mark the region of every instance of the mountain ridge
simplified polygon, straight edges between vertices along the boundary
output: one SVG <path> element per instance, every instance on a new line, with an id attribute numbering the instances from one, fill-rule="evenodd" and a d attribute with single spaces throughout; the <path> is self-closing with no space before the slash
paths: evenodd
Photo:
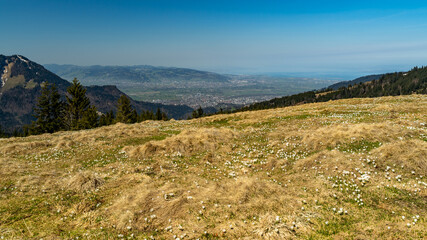
<path id="1" fill-rule="evenodd" d="M 383 76 L 385 74 L 375 74 L 371 75 L 368 75 L 360 77 L 357 78 L 352 80 L 346 81 L 341 81 L 331 85 L 323 89 L 330 89 L 337 90 L 342 87 L 347 87 L 350 85 L 352 85 L 367 82 L 375 80 L 377 80 Z"/>
<path id="2" fill-rule="evenodd" d="M 114 83 L 116 86 L 120 81 L 141 82 L 159 82 L 171 79 L 172 80 L 181 82 L 194 81 L 223 82 L 227 82 L 231 79 L 224 75 L 206 71 L 197 70 L 189 68 L 169 67 L 145 65 L 119 66 L 110 65 L 110 66 L 93 65 L 89 66 L 82 66 L 67 64 L 68 65 L 50 64 L 45 64 L 45 67 L 66 79 L 69 79 L 76 75 L 86 83 L 93 83 L 98 84 L 104 82 Z"/>
<path id="3" fill-rule="evenodd" d="M 11 130 L 29 123 L 34 120 L 33 113 L 33 108 L 37 102 L 37 98 L 40 94 L 41 86 L 44 82 L 54 83 L 57 87 L 60 94 L 64 97 L 66 93 L 66 89 L 71 83 L 49 71 L 41 65 L 36 63 L 21 55 L 14 55 L 10 56 L 0 55 L 1 86 L 0 89 L 0 125 L 5 128 Z M 85 86 L 87 90 L 87 95 L 91 102 L 96 106 L 99 111 L 104 113 L 111 110 L 115 111 L 118 98 L 122 95 L 127 95 L 114 86 L 109 85 L 105 86 Z M 131 100 L 131 104 L 138 112 L 145 110 L 156 111 L 157 107 L 161 109 L 173 118 L 186 118 L 194 109 L 184 105 L 167 105 Z"/>

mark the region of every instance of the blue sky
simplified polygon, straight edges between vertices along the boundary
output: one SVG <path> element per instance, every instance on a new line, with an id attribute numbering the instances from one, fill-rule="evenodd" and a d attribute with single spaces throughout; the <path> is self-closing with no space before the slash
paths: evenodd
<path id="1" fill-rule="evenodd" d="M 149 65 L 187 67 L 221 72 L 240 73 L 253 73 L 272 72 L 314 75 L 318 74 L 353 75 L 405 70 L 416 65 L 427 65 L 427 2 L 423 1 L 266 1 L 222 1 L 165 1 L 161 0 L 143 1 L 120 1 L 106 0 L 100 1 L 60 0 L 44 1 L 0 0 L 0 16 L 2 20 L 0 54 L 21 54 L 42 64 L 52 63 L 86 65 Z"/>

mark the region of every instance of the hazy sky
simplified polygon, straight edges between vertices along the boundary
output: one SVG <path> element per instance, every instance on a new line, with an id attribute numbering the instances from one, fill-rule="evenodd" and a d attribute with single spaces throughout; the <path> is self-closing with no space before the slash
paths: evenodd
<path id="1" fill-rule="evenodd" d="M 145 1 L 105 0 L 99 1 L 61 0 L 43 1 L 0 0 L 0 17 L 2 23 L 0 33 L 0 54 L 21 54 L 42 64 L 52 63 L 86 65 L 149 65 L 187 67 L 232 73 L 267 72 L 332 72 L 369 73 L 404 70 L 416 65 L 427 65 L 427 1 L 342 1 L 250 1 L 217 0 L 213 1 L 157 0 Z"/>

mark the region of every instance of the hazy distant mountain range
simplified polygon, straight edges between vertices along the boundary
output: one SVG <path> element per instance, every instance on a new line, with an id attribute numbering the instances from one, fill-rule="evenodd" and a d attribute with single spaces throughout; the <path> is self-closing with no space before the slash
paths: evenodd
<path id="1" fill-rule="evenodd" d="M 53 73 L 47 70 L 42 66 L 22 56 L 18 55 L 8 56 L 0 55 L 0 72 L 1 76 L 0 93 L 0 124 L 3 128 L 10 129 L 31 123 L 33 119 L 33 108 L 37 101 L 41 88 L 40 84 L 47 81 L 56 84 L 60 93 L 64 96 L 67 88 L 71 83 Z M 115 110 L 118 98 L 124 93 L 115 86 L 109 85 L 105 86 L 87 86 L 87 94 L 92 104 L 96 106 L 99 111 L 104 113 L 110 110 Z M 159 107 L 172 118 L 184 118 L 194 110 L 187 106 L 178 106 L 144 102 L 132 100 L 133 107 L 139 112 L 143 110 L 149 110 L 154 111 Z"/>
<path id="2" fill-rule="evenodd" d="M 46 64 L 45 67 L 49 70 L 66 79 L 72 79 L 75 77 L 82 80 L 86 84 L 110 84 L 119 85 L 135 83 L 152 82 L 157 83 L 174 81 L 179 82 L 228 82 L 231 77 L 215 73 L 184 68 L 164 67 L 157 67 L 145 65 L 133 66 L 84 66 L 68 65 Z"/>

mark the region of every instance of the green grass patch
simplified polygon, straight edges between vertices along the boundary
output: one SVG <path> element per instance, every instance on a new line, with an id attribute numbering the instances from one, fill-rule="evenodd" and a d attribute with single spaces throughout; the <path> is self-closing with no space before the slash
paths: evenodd
<path id="1" fill-rule="evenodd" d="M 163 140 L 168 136 L 166 135 L 155 135 L 157 136 L 140 137 L 130 138 L 126 139 L 120 143 L 120 145 L 125 146 L 130 146 L 141 145 L 146 143 L 150 141 L 158 141 Z"/>
<path id="2" fill-rule="evenodd" d="M 393 201 L 398 203 L 401 205 L 405 205 L 416 206 L 420 208 L 424 208 L 427 204 L 427 199 L 421 196 L 416 196 L 411 192 L 407 190 L 394 187 L 385 187 L 385 190 L 393 195 L 388 198 Z"/>
<path id="3" fill-rule="evenodd" d="M 0 225 L 7 224 L 11 224 L 19 221 L 24 219 L 38 217 L 46 215 L 50 212 L 51 207 L 51 203 L 49 203 L 47 198 L 41 197 L 33 197 L 32 199 L 18 197 L 11 199 L 7 202 L 5 207 L 0 207 L 0 215 L 4 217 L 0 217 Z"/>
<path id="4" fill-rule="evenodd" d="M 324 222 L 316 232 L 321 235 L 326 236 L 331 236 L 341 232 L 346 232 L 352 229 L 352 226 L 355 221 L 349 217 L 344 217 L 342 218 L 335 218 L 334 220 L 330 221 L 326 224 L 326 222 Z"/>
<path id="5" fill-rule="evenodd" d="M 179 130 L 162 130 L 162 134 L 163 133 L 170 135 L 176 135 L 182 132 Z"/>
<path id="6" fill-rule="evenodd" d="M 102 150 L 95 152 L 95 155 L 89 155 L 87 158 L 80 160 L 83 168 L 89 168 L 95 166 L 101 167 L 114 162 L 127 159 L 127 157 L 125 153 L 121 151 L 121 148 L 116 148 L 114 149 Z"/>
<path id="7" fill-rule="evenodd" d="M 4 193 L 13 191 L 14 182 L 10 180 L 3 180 L 5 181 L 1 182 L 0 187 L 0 193 Z"/>
<path id="8" fill-rule="evenodd" d="M 200 239 L 212 240 L 213 239 L 221 239 L 219 235 L 206 232 L 207 233 L 202 234 L 200 237 Z"/>
<path id="9" fill-rule="evenodd" d="M 206 123 L 205 125 L 208 126 L 212 126 L 218 128 L 226 126 L 230 126 L 229 119 L 217 119 L 219 120 L 215 120 L 211 122 Z"/>
<path id="10" fill-rule="evenodd" d="M 303 114 L 299 115 L 295 115 L 282 117 L 279 117 L 279 119 L 284 120 L 292 120 L 299 119 L 297 120 L 305 119 L 313 117 L 315 117 L 315 115 L 309 114 Z"/>
<path id="11" fill-rule="evenodd" d="M 361 141 L 356 141 L 348 143 L 340 144 L 334 147 L 329 147 L 326 149 L 331 150 L 336 149 L 343 152 L 353 153 L 356 152 L 368 152 L 372 150 L 381 146 L 383 144 L 382 143 L 377 141 L 373 142 L 364 140 L 359 140 Z"/>

